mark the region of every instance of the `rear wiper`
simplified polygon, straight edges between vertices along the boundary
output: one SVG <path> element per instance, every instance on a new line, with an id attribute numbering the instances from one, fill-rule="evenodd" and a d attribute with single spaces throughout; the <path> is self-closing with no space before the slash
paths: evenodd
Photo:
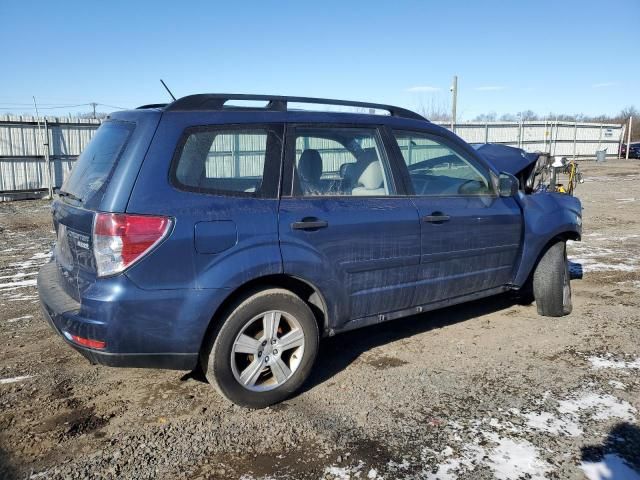
<path id="1" fill-rule="evenodd" d="M 82 203 L 82 199 L 79 197 L 69 192 L 64 191 L 58 188 L 54 190 L 54 194 L 55 193 L 62 197 L 67 197 L 71 199 L 79 202 Z"/>

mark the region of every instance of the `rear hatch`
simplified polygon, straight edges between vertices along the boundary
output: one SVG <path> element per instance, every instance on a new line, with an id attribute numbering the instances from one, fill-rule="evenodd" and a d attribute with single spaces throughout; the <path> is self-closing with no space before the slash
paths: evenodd
<path id="1" fill-rule="evenodd" d="M 56 245 L 54 251 L 54 258 L 59 270 L 60 283 L 69 296 L 79 301 L 83 291 L 96 279 L 96 263 L 93 255 L 92 234 L 95 214 L 100 208 L 117 166 L 131 139 L 136 123 L 128 121 L 110 120 L 103 123 L 76 162 L 71 173 L 59 191 L 59 196 L 52 204 L 53 221 L 56 234 Z"/>

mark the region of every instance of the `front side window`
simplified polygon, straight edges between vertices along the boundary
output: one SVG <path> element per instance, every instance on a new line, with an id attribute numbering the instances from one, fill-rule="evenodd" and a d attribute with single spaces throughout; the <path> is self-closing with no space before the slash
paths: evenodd
<path id="1" fill-rule="evenodd" d="M 493 194 L 488 176 L 482 167 L 466 157 L 434 136 L 412 132 L 394 131 L 394 135 L 400 148 L 411 179 L 415 194 L 421 196 L 482 195 Z"/>
<path id="2" fill-rule="evenodd" d="M 388 175 L 383 162 L 382 147 L 378 139 L 376 129 L 367 129 L 338 127 L 316 128 L 298 127 L 296 131 L 295 146 L 295 179 L 294 192 L 303 196 L 385 196 L 389 195 Z"/>
<path id="3" fill-rule="evenodd" d="M 252 196 L 260 196 L 265 190 L 265 167 L 269 155 L 280 157 L 280 139 L 268 129 L 255 128 L 243 129 L 208 129 L 204 127 L 197 127 L 188 132 L 174 166 L 174 178 L 179 187 L 212 193 Z"/>

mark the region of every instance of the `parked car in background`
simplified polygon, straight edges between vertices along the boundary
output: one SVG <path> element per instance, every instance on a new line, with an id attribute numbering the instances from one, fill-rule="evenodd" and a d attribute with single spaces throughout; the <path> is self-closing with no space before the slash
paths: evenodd
<path id="1" fill-rule="evenodd" d="M 201 367 L 209 381 L 232 403 L 259 408 L 281 401 L 301 387 L 315 362 L 320 337 L 513 290 L 536 302 L 540 315 L 559 316 L 571 313 L 571 291 L 565 241 L 581 239 L 581 204 L 577 198 L 530 187 L 539 160 L 515 148 L 492 146 L 474 149 L 454 134 L 415 113 L 395 106 L 335 100 L 251 95 L 201 94 L 112 114 L 98 130 L 51 205 L 57 238 L 52 259 L 38 275 L 38 289 L 45 317 L 64 340 L 92 362 L 115 366 L 191 369 Z M 389 115 L 292 110 L 291 103 L 318 104 L 386 111 Z M 262 102 L 256 105 L 237 105 L 238 101 Z"/>
<path id="2" fill-rule="evenodd" d="M 629 158 L 640 159 L 640 142 L 632 142 L 628 144 L 622 143 L 620 147 L 620 154 L 621 158 L 626 158 L 627 150 L 627 146 L 629 149 Z"/>

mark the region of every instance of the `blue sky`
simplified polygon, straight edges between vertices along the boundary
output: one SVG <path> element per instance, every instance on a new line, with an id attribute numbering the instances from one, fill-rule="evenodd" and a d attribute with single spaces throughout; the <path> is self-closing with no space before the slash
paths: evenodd
<path id="1" fill-rule="evenodd" d="M 640 107 L 640 71 L 637 27 L 640 20 L 640 0 L 598 1 L 387 1 L 258 2 L 62 1 L 45 2 L 4 0 L 0 4 L 0 43 L 3 47 L 0 82 L 0 111 L 29 112 L 33 94 L 50 115 L 88 109 L 52 106 L 96 102 L 115 106 L 130 107 L 168 100 L 157 79 L 164 78 L 177 96 L 202 92 L 267 93 L 341 98 L 389 103 L 416 109 L 420 104 L 449 109 L 451 76 L 459 76 L 459 114 L 465 120 L 486 112 L 509 113 L 530 109 L 540 113 L 554 112 L 596 114 L 612 114 L 629 105 Z"/>

